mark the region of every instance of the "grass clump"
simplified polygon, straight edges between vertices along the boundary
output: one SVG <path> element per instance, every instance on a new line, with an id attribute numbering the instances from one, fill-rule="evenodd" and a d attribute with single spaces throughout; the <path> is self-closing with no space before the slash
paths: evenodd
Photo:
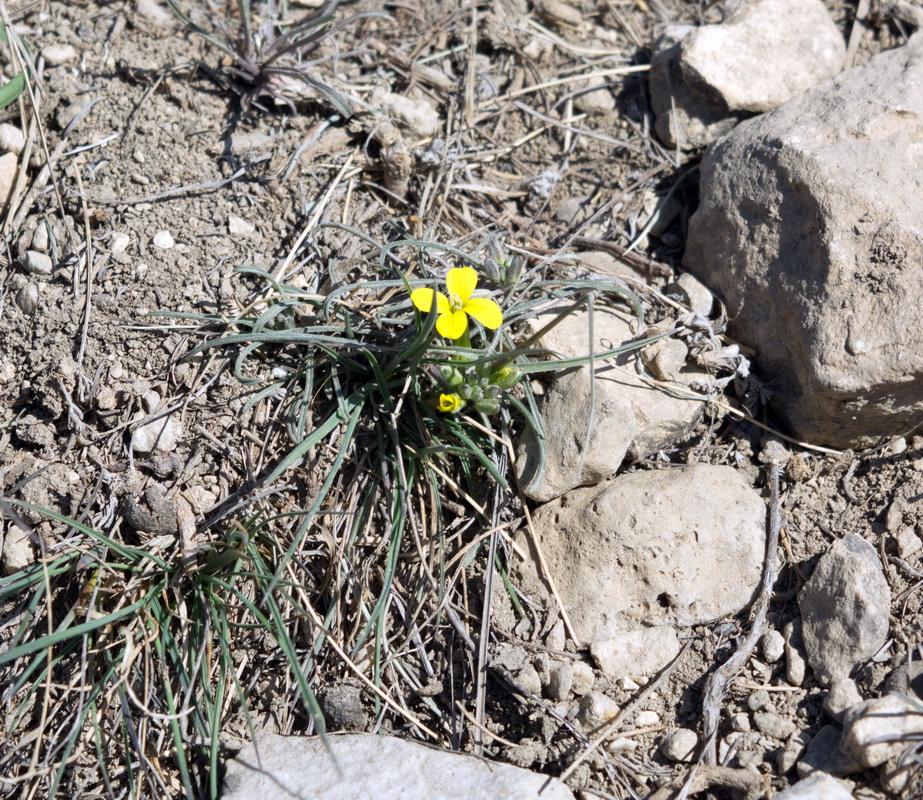
<path id="1" fill-rule="evenodd" d="M 218 70 L 207 70 L 220 84 L 238 95 L 244 112 L 255 106 L 262 108 L 259 100 L 264 97 L 285 103 L 295 113 L 295 106 L 291 99 L 290 79 L 303 83 L 314 90 L 344 117 L 352 116 L 352 108 L 347 98 L 316 75 L 316 64 L 306 60 L 325 40 L 360 18 L 371 16 L 388 16 L 383 12 L 361 13 L 335 23 L 335 12 L 340 0 L 329 0 L 302 19 L 290 23 L 283 11 L 273 0 L 263 3 L 265 10 L 262 22 L 256 17 L 251 0 L 235 0 L 236 29 L 218 15 L 201 14 L 215 23 L 211 31 L 193 21 L 193 18 L 173 0 L 167 0 L 168 5 L 189 29 L 220 50 L 230 61 Z"/>
<path id="2" fill-rule="evenodd" d="M 283 732 L 323 732 L 322 691 L 348 677 L 362 688 L 370 729 L 402 732 L 440 744 L 481 740 L 456 709 L 483 694 L 493 575 L 499 575 L 517 608 L 520 602 L 506 575 L 509 536 L 518 524 L 518 498 L 510 482 L 511 437 L 524 425 L 542 427 L 526 376 L 584 362 L 555 360 L 535 344 L 556 321 L 523 340 L 524 322 L 555 300 L 568 312 L 607 293 L 641 305 L 618 283 L 542 279 L 540 265 L 528 271 L 495 242 L 472 255 L 447 245 L 408 238 L 382 245 L 347 227 L 368 245 L 359 280 L 341 283 L 322 269 L 300 286 L 245 267 L 258 286 L 248 307 L 232 319 L 219 314 L 195 316 L 203 339 L 186 357 L 220 354 L 241 389 L 235 408 L 243 424 L 259 417 L 251 478 L 201 527 L 180 516 L 180 533 L 132 541 L 24 503 L 18 506 L 59 526 L 39 563 L 0 582 L 12 638 L 0 659 L 0 675 L 14 745 L 1 759 L 6 784 L 51 796 L 63 786 L 116 797 L 127 786 L 132 797 L 217 797 L 220 791 L 223 736 L 253 737 L 270 712 Z"/>

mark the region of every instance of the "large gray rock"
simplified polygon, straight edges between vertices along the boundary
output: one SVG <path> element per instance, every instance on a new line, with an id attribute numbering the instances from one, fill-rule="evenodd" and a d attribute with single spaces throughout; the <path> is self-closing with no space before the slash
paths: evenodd
<path id="1" fill-rule="evenodd" d="M 573 795 L 565 785 L 555 779 L 517 767 L 436 749 L 401 739 L 370 734 L 334 734 L 327 737 L 329 752 L 321 738 L 271 735 L 263 737 L 256 746 L 249 745 L 228 763 L 222 796 L 223 800 L 252 800 L 256 798 L 309 797 L 318 800 L 403 800 L 410 797 L 437 800 L 513 798 L 517 800 L 573 800 Z"/>
<path id="2" fill-rule="evenodd" d="M 541 408 L 545 434 L 545 464 L 540 463 L 540 440 L 530 428 L 520 439 L 516 470 L 525 495 L 541 503 L 550 500 L 577 486 L 595 484 L 615 474 L 626 455 L 635 458 L 643 457 L 686 437 L 704 408 L 702 401 L 672 396 L 661 389 L 644 382 L 636 371 L 636 350 L 595 364 L 595 413 L 592 413 L 590 369 L 586 367 L 562 371 L 547 389 Z M 541 344 L 566 358 L 584 358 L 590 351 L 589 315 L 582 311 L 568 317 L 542 339 Z M 633 317 L 626 312 L 607 307 L 595 310 L 593 317 L 594 352 L 599 353 L 636 340 Z M 537 330 L 553 319 L 561 310 L 548 308 L 538 312 L 533 323 Z M 705 371 L 691 368 L 684 371 L 683 379 L 707 381 L 709 376 Z"/>
<path id="3" fill-rule="evenodd" d="M 732 133 L 712 146 L 702 164 L 701 205 L 691 220 L 684 264 L 727 303 L 731 335 L 758 350 L 758 365 L 774 382 L 775 402 L 800 438 L 835 447 L 858 447 L 917 425 L 923 415 L 923 338 L 919 333 L 919 308 L 923 303 L 923 111 L 923 35 L 916 35 L 906 44 L 803 94 L 763 116 L 740 124 Z"/>
<path id="4" fill-rule="evenodd" d="M 740 611 L 752 600 L 760 578 L 764 558 L 766 507 L 759 495 L 731 467 L 700 464 L 680 469 L 629 473 L 596 487 L 578 489 L 536 511 L 533 522 L 548 566 L 579 639 L 594 643 L 648 626 L 703 624 Z M 528 594 L 541 595 L 545 590 L 531 559 L 518 567 L 522 587 Z M 522 545 L 532 547 L 524 535 Z"/>
<path id="5" fill-rule="evenodd" d="M 674 24 L 666 26 L 653 44 L 649 81 L 657 134 L 668 146 L 692 149 L 706 145 L 730 131 L 739 120 L 754 113 L 769 110 L 840 72 L 845 56 L 845 42 L 820 0 L 733 0 L 725 4 L 726 18 L 721 24 L 698 27 Z"/>
<path id="6" fill-rule="evenodd" d="M 877 652 L 886 641 L 889 627 L 890 590 L 875 549 L 859 535 L 849 535 L 837 541 L 818 563 L 811 577 L 799 594 L 798 604 L 802 614 L 803 634 L 809 662 L 821 686 L 829 686 L 839 679 L 848 677 L 854 667 Z"/>

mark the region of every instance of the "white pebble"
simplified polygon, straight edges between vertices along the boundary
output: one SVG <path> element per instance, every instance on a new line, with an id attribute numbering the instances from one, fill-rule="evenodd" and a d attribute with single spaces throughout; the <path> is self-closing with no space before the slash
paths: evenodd
<path id="1" fill-rule="evenodd" d="M 169 231 L 164 230 L 159 232 L 154 236 L 152 241 L 155 247 L 162 249 L 169 249 L 173 248 L 175 243 L 173 238 Z"/>
<path id="2" fill-rule="evenodd" d="M 761 638 L 761 649 L 765 660 L 770 663 L 774 663 L 780 660 L 784 654 L 785 646 L 785 642 L 784 638 L 780 632 L 774 629 L 766 632 Z"/>
<path id="3" fill-rule="evenodd" d="M 14 125 L 8 123 L 0 124 L 0 151 L 12 153 L 19 155 L 23 150 L 25 146 L 25 138 L 21 130 Z"/>
<path id="4" fill-rule="evenodd" d="M 53 269 L 53 262 L 49 255 L 33 250 L 28 250 L 22 260 L 22 264 L 25 269 L 32 274 L 43 276 L 51 276 Z"/>
<path id="5" fill-rule="evenodd" d="M 228 219 L 228 227 L 229 233 L 233 236 L 247 237 L 253 234 L 256 230 L 255 226 L 246 220 L 234 214 L 229 214 Z"/>
<path id="6" fill-rule="evenodd" d="M 660 718 L 657 712 L 648 710 L 638 713 L 635 719 L 635 727 L 642 728 L 657 726 L 660 722 Z"/>
<path id="7" fill-rule="evenodd" d="M 135 150 L 132 157 L 136 162 L 141 164 L 145 163 L 145 156 L 141 150 Z"/>
<path id="8" fill-rule="evenodd" d="M 162 452 L 169 452 L 175 449 L 183 433 L 183 428 L 178 419 L 169 417 L 156 420 L 140 427 L 134 431 L 131 441 L 132 451 L 144 455 L 150 454 L 155 451 Z"/>
<path id="9" fill-rule="evenodd" d="M 661 753 L 668 759 L 675 762 L 683 762 L 692 760 L 699 742 L 697 734 L 692 730 L 684 728 L 678 728 L 667 735 L 661 743 L 660 748 Z"/>
<path id="10" fill-rule="evenodd" d="M 124 253 L 127 249 L 131 241 L 129 236 L 122 232 L 118 232 L 113 234 L 110 240 L 110 250 L 113 255 L 118 255 Z"/>
<path id="11" fill-rule="evenodd" d="M 638 742 L 626 737 L 618 737 L 607 744 L 606 749 L 611 753 L 622 753 L 634 751 L 638 746 Z"/>
<path id="12" fill-rule="evenodd" d="M 42 49 L 41 54 L 47 65 L 52 67 L 61 65 L 77 58 L 77 51 L 73 46 L 66 44 L 62 45 L 49 45 Z"/>
<path id="13" fill-rule="evenodd" d="M 0 204 L 8 202 L 12 193 L 18 173 L 18 157 L 13 153 L 6 153 L 0 157 Z"/>

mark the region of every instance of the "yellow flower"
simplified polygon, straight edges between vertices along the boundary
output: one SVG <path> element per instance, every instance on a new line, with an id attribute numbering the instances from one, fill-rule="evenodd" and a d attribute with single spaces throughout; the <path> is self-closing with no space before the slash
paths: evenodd
<path id="1" fill-rule="evenodd" d="M 460 396 L 456 394 L 440 394 L 439 400 L 437 406 L 438 410 L 447 413 L 453 413 L 459 410 L 463 406 L 464 402 Z"/>
<path id="2" fill-rule="evenodd" d="M 434 297 L 438 314 L 436 328 L 439 334 L 450 339 L 460 339 L 467 331 L 469 315 L 489 329 L 496 329 L 502 324 L 503 318 L 499 305 L 493 299 L 472 297 L 478 281 L 477 273 L 472 267 L 450 269 L 446 278 L 447 296 L 430 288 L 418 288 L 411 293 L 411 300 L 415 307 L 424 312 L 429 312 L 433 305 Z"/>

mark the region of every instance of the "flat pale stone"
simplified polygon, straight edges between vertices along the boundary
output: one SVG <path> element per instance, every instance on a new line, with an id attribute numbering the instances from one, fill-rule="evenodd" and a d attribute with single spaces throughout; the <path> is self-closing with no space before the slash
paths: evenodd
<path id="1" fill-rule="evenodd" d="M 170 249 L 174 247 L 175 242 L 169 231 L 164 230 L 159 232 L 154 236 L 152 241 L 155 247 L 162 249 Z"/>
<path id="2" fill-rule="evenodd" d="M 52 67 L 64 64 L 77 58 L 77 52 L 75 48 L 67 43 L 62 45 L 49 45 L 42 49 L 41 54 L 47 65 Z"/>
<path id="3" fill-rule="evenodd" d="M 593 642 L 590 648 L 591 655 L 599 668 L 607 677 L 617 680 L 627 676 L 637 681 L 644 681 L 664 667 L 679 653 L 681 646 L 675 629 L 668 625 L 620 634 L 610 639 Z"/>
<path id="4" fill-rule="evenodd" d="M 553 778 L 510 765 L 437 749 L 401 739 L 370 734 L 333 734 L 326 737 L 329 753 L 320 737 L 267 735 L 244 748 L 237 757 L 228 762 L 222 800 L 254 800 L 258 798 L 309 797 L 318 800 L 404 800 L 411 798 L 430 800 L 498 800 L 573 800 L 573 795 L 565 785 Z"/>
<path id="5" fill-rule="evenodd" d="M 533 522 L 549 570 L 580 642 L 595 643 L 648 626 L 689 626 L 706 623 L 740 612 L 752 601 L 761 577 L 765 546 L 766 504 L 735 468 L 699 464 L 683 468 L 627 473 L 595 487 L 574 489 L 563 498 L 544 505 L 535 512 Z M 522 589 L 532 597 L 548 599 L 545 583 L 538 576 L 532 538 L 520 533 L 516 539 L 532 556 L 515 567 Z"/>
<path id="6" fill-rule="evenodd" d="M 18 155 L 21 153 L 25 146 L 25 138 L 21 130 L 16 126 L 9 123 L 2 123 L 0 126 L 0 150 Z"/>

